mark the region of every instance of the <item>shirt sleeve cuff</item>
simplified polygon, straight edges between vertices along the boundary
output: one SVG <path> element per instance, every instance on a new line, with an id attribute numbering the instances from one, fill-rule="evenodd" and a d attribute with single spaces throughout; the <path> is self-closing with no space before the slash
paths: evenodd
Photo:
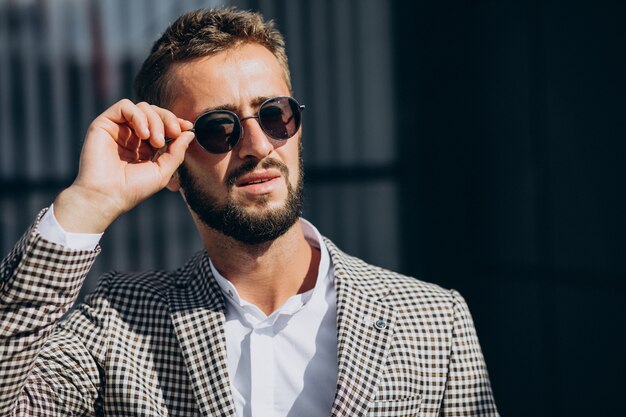
<path id="1" fill-rule="evenodd" d="M 104 233 L 73 233 L 65 231 L 59 223 L 54 215 L 53 204 L 52 204 L 41 219 L 37 227 L 41 237 L 50 242 L 64 246 L 71 249 L 82 250 L 92 250 L 96 248 L 103 234 Z"/>

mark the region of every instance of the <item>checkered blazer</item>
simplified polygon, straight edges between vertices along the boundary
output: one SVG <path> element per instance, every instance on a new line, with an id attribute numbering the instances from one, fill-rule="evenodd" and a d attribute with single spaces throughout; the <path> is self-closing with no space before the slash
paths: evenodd
<path id="1" fill-rule="evenodd" d="M 97 290 L 63 320 L 64 315 L 73 303 L 98 251 L 75 251 L 47 242 L 32 228 L 24 236 L 0 266 L 0 416 L 234 416 L 235 411 L 226 363 L 224 298 L 209 268 L 206 253 L 199 253 L 180 269 L 172 272 L 157 271 L 138 274 L 110 273 L 102 278 Z M 462 297 L 457 293 L 376 267 L 341 252 L 327 240 L 334 268 L 337 298 L 338 382 L 331 416 L 497 416 L 486 368 L 469 312 Z"/>

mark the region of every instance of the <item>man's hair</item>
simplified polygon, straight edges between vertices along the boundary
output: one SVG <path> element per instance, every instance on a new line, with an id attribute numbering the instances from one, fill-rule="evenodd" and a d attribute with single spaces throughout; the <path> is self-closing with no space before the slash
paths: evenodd
<path id="1" fill-rule="evenodd" d="M 255 43 L 265 47 L 275 56 L 283 69 L 285 80 L 291 91 L 291 84 L 284 39 L 272 21 L 265 21 L 259 13 L 228 8 L 202 9 L 184 14 L 171 24 L 153 46 L 149 55 L 144 62 L 135 79 L 134 84 L 135 95 L 138 100 L 161 106 L 167 106 L 172 98 L 170 89 L 171 79 L 170 70 L 173 64 L 190 61 L 196 58 L 208 56 L 246 44 Z"/>

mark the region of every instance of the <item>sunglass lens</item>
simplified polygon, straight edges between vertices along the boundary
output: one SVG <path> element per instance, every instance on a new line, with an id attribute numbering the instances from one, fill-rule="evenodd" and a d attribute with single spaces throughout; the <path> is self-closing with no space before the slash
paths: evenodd
<path id="1" fill-rule="evenodd" d="M 275 139 L 285 140 L 295 135 L 300 126 L 300 119 L 301 117 L 299 105 L 295 100 L 287 97 L 280 97 L 275 99 L 265 102 L 259 111 L 259 121 L 264 131 L 270 136 Z"/>
<path id="2" fill-rule="evenodd" d="M 240 138 L 241 128 L 235 115 L 224 111 L 212 111 L 200 117 L 196 122 L 194 127 L 196 138 L 199 144 L 210 153 L 223 153 L 227 152 L 233 148 Z"/>

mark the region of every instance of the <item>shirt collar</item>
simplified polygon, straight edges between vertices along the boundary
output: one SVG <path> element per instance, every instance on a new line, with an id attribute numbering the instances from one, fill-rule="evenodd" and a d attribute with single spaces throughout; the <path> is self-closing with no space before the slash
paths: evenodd
<path id="1" fill-rule="evenodd" d="M 235 286 L 216 269 L 209 258 L 209 264 L 214 277 L 228 302 L 229 307 L 235 308 L 238 312 L 250 322 L 259 324 L 263 322 L 269 325 L 273 324 L 279 316 L 292 316 L 302 309 L 310 302 L 316 302 L 324 297 L 325 288 L 332 284 L 333 277 L 329 252 L 323 239 L 320 233 L 311 223 L 300 217 L 300 222 L 305 238 L 310 245 L 320 250 L 320 260 L 317 278 L 315 286 L 309 291 L 291 296 L 288 300 L 268 317 L 255 305 L 241 298 Z"/>

